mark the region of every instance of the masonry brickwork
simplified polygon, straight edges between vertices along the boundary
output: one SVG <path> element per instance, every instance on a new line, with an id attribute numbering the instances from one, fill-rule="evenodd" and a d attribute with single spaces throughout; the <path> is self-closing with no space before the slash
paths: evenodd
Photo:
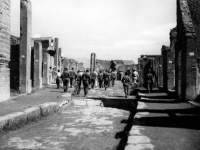
<path id="1" fill-rule="evenodd" d="M 9 67 L 10 55 L 10 0 L 0 0 L 0 38 L 0 102 L 4 101 L 10 98 L 10 71 Z"/>
<path id="2" fill-rule="evenodd" d="M 177 35 L 176 54 L 180 55 L 175 57 L 178 58 L 182 58 L 180 59 L 182 60 L 177 62 L 181 62 L 181 74 L 175 76 L 179 78 L 179 82 L 181 79 L 181 86 L 179 83 L 177 89 L 181 89 L 182 90 L 178 90 L 180 97 L 187 100 L 193 100 L 198 99 L 199 95 L 200 88 L 199 83 L 200 83 L 199 78 L 198 58 L 199 52 L 199 45 L 200 37 L 199 33 L 200 9 L 200 1 L 196 0 L 177 0 Z"/>

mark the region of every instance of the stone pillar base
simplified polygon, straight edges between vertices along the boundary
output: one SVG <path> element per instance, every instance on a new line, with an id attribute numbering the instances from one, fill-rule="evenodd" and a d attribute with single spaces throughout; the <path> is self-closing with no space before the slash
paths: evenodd
<path id="1" fill-rule="evenodd" d="M 10 99 L 10 69 L 8 68 L 3 67 L 1 68 L 0 69 L 0 102 L 6 101 L 6 100 Z"/>
<path id="2" fill-rule="evenodd" d="M 27 87 L 26 91 L 27 93 L 31 93 L 32 91 L 32 80 L 30 79 L 28 80 L 27 81 Z"/>
<path id="3" fill-rule="evenodd" d="M 39 88 L 40 90 L 43 86 L 43 78 L 39 78 Z"/>

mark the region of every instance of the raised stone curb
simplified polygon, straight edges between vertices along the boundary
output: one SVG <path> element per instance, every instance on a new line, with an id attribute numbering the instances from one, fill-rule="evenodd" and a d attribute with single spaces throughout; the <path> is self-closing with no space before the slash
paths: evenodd
<path id="1" fill-rule="evenodd" d="M 14 129 L 18 128 L 22 125 L 24 125 L 35 120 L 37 120 L 43 117 L 45 117 L 53 113 L 64 110 L 65 109 L 71 105 L 71 93 L 68 93 L 63 95 L 63 99 L 58 102 L 49 102 L 45 103 L 35 106 L 29 108 L 24 110 L 23 112 L 17 112 L 13 113 L 0 117 L 0 131 L 5 131 Z"/>

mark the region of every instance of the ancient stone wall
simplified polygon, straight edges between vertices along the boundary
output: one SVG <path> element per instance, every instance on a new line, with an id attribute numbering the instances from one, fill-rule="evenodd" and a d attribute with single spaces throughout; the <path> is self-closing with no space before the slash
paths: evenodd
<path id="1" fill-rule="evenodd" d="M 199 36 L 199 29 L 198 31 L 199 25 L 199 15 L 200 11 L 199 6 L 199 1 L 195 0 L 177 0 L 177 34 L 176 55 L 176 67 L 177 69 L 177 64 L 179 64 L 181 57 L 181 74 L 179 71 L 179 77 L 177 74 L 178 71 L 176 71 L 176 77 L 178 77 L 179 82 L 176 82 L 176 89 L 178 89 L 178 95 L 181 95 L 182 98 L 188 100 L 194 100 L 200 95 L 198 94 L 199 88 L 199 70 L 198 66 Z M 181 81 L 180 83 L 180 79 L 181 77 Z M 179 90 L 180 88 L 181 86 L 181 90 Z"/>
<path id="2" fill-rule="evenodd" d="M 10 98 L 10 71 L 9 67 L 10 55 L 10 0 L 0 0 L 0 102 L 4 101 Z"/>

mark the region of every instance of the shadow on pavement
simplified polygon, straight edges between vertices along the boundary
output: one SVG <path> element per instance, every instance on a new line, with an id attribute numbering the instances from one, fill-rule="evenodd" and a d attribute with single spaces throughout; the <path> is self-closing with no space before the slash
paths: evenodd
<path id="1" fill-rule="evenodd" d="M 143 112 L 156 113 L 160 113 L 164 114 L 162 113 L 171 114 L 189 114 L 187 115 L 192 114 L 200 115 L 200 109 L 196 108 L 188 108 L 186 109 L 140 109 L 136 111 L 139 112 Z"/>
<path id="2" fill-rule="evenodd" d="M 123 123 L 127 124 L 124 128 L 124 130 L 117 133 L 116 132 L 115 138 L 117 139 L 121 139 L 119 143 L 116 148 L 116 150 L 124 150 L 125 147 L 127 143 L 129 131 L 131 130 L 134 119 L 134 115 L 136 114 L 136 110 L 134 111 L 130 111 L 130 114 L 128 119 L 126 120 L 122 120 L 121 123 Z"/>
<path id="3" fill-rule="evenodd" d="M 156 116 L 144 117 L 137 119 L 134 121 L 134 125 L 150 126 L 153 127 L 162 127 L 175 128 L 179 128 L 192 129 L 199 130 L 200 128 L 200 115 L 192 115 L 194 116 L 188 115 L 181 115 L 177 116 L 172 114 L 169 114 L 170 117 L 166 116 Z"/>

